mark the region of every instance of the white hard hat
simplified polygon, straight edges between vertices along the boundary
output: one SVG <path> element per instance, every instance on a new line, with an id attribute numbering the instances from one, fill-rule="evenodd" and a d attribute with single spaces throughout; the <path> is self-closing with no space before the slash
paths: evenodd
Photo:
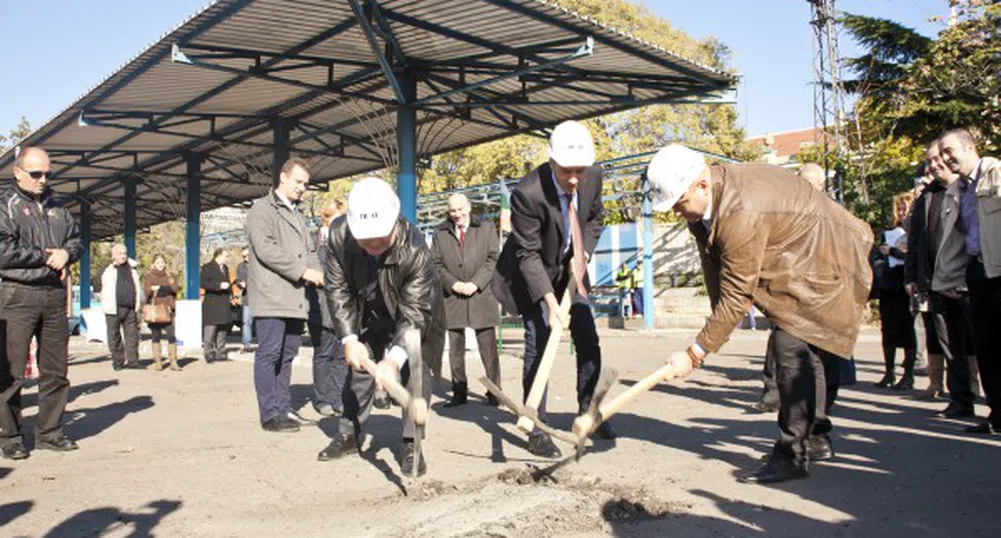
<path id="1" fill-rule="evenodd" d="M 650 162 L 647 169 L 647 173 L 654 211 L 669 211 L 702 173 L 706 165 L 704 157 L 699 153 L 684 146 L 676 144 L 672 144 L 660 149 Z"/>
<path id="2" fill-rule="evenodd" d="M 400 207 L 400 200 L 390 185 L 381 179 L 374 177 L 367 177 L 354 184 L 349 194 L 347 202 L 347 221 L 349 229 L 356 239 L 382 238 L 390 235 L 399 215 Z"/>
<path id="3" fill-rule="evenodd" d="M 593 140 L 590 132 L 584 124 L 574 121 L 565 121 L 557 126 L 550 135 L 549 152 L 549 157 L 559 165 L 566 168 L 587 167 L 593 165 L 595 160 L 595 152 Z"/>

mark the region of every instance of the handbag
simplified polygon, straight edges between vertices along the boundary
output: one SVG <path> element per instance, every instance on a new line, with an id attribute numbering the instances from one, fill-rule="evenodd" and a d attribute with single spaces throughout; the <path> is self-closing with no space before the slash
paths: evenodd
<path id="1" fill-rule="evenodd" d="M 172 313 L 168 305 L 158 303 L 155 294 L 151 303 L 143 306 L 143 321 L 148 324 L 167 324 L 171 322 Z"/>

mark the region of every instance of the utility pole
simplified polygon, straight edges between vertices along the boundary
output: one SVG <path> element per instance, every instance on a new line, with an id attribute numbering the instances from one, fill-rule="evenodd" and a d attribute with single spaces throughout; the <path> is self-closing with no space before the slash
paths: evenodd
<path id="1" fill-rule="evenodd" d="M 814 112 L 815 142 L 822 148 L 822 164 L 826 173 L 826 189 L 829 193 L 833 191 L 838 201 L 843 202 L 843 182 L 844 170 L 830 170 L 833 161 L 839 164 L 843 163 L 843 159 L 837 159 L 846 151 L 845 132 L 844 90 L 842 80 L 836 21 L 835 0 L 808 0 L 812 10 L 811 24 L 814 31 L 813 47 L 814 57 L 813 69 L 814 77 Z"/>

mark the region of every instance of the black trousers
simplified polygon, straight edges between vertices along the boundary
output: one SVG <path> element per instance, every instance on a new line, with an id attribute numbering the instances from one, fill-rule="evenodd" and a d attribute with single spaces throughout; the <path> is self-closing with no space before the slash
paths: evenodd
<path id="1" fill-rule="evenodd" d="M 207 325 L 203 326 L 203 351 L 206 362 L 212 362 L 216 360 L 228 361 L 228 352 L 226 347 L 226 343 L 232 324 L 226 324 L 224 325 Z"/>
<path id="2" fill-rule="evenodd" d="M 321 324 L 310 323 L 308 327 L 313 348 L 312 371 L 313 377 L 313 403 L 314 407 L 324 404 L 328 404 L 339 410 L 343 410 L 343 392 L 347 382 L 349 368 L 345 360 L 343 345 L 332 329 L 323 328 Z"/>
<path id="3" fill-rule="evenodd" d="M 61 418 L 66 406 L 70 384 L 67 377 L 68 345 L 69 334 L 66 307 L 66 290 L 62 288 L 27 286 L 6 282 L 0 284 L 0 324 L 6 344 L 0 348 L 3 352 L 0 356 L 0 444 L 6 444 L 21 437 L 21 394 L 31 338 L 37 338 L 37 362 L 40 374 L 38 385 L 38 411 L 36 419 L 35 438 L 41 441 L 51 440 L 62 436 Z"/>
<path id="4" fill-rule="evenodd" d="M 971 389 L 971 381 L 968 358 L 972 344 L 969 340 L 972 320 L 971 315 L 970 300 L 966 297 L 950 298 L 933 291 L 929 297 L 929 317 L 932 322 L 938 346 L 945 357 L 947 373 L 946 384 L 951 402 L 965 409 L 972 411 L 974 407 L 975 396 Z M 1001 325 L 996 325 L 993 330 L 998 330 Z"/>
<path id="5" fill-rule="evenodd" d="M 824 405 L 817 408 L 823 419 L 821 423 L 821 429 L 830 422 L 827 417 L 836 399 L 840 386 L 840 360 L 848 360 L 836 357 L 836 359 L 825 363 L 819 359 L 815 365 L 815 379 L 818 392 L 822 388 L 825 395 Z M 764 404 L 779 406 L 779 394 L 775 374 L 775 357 L 772 351 L 772 342 L 774 335 L 774 330 L 769 336 L 762 375 L 764 387 L 761 400 Z"/>
<path id="6" fill-rule="evenodd" d="M 485 369 L 486 376 L 499 387 L 501 386 L 499 360 L 497 349 L 496 333 L 494 327 L 474 329 L 481 359 Z M 465 364 L 465 329 L 449 329 L 449 357 L 451 373 L 451 378 L 453 385 L 460 383 L 467 383 Z"/>
<path id="7" fill-rule="evenodd" d="M 152 323 L 148 324 L 151 332 L 151 338 L 153 343 L 161 342 L 161 340 L 165 338 L 169 344 L 176 344 L 175 327 L 173 321 L 166 324 L 154 324 Z"/>
<path id="8" fill-rule="evenodd" d="M 989 406 L 991 410 L 988 419 L 996 429 L 1001 429 L 1001 277 L 987 278 L 982 263 L 975 259 L 970 261 L 967 270 L 967 281 L 969 289 L 971 310 L 973 322 L 973 336 L 982 386 Z"/>
<path id="9" fill-rule="evenodd" d="M 108 345 L 113 365 L 121 367 L 124 363 L 133 364 L 138 364 L 139 328 L 137 312 L 134 307 L 117 307 L 116 314 L 105 314 Z M 122 336 L 124 331 L 124 345 Z"/>
<path id="10" fill-rule="evenodd" d="M 769 342 L 769 351 L 775 358 L 775 371 L 780 400 L 778 420 L 780 435 L 773 448 L 774 453 L 800 461 L 809 461 L 809 439 L 811 435 L 825 435 L 831 431 L 832 426 L 823 411 L 827 406 L 827 391 L 817 389 L 826 386 L 826 381 L 820 385 L 817 380 L 825 371 L 838 372 L 838 357 L 804 341 L 776 327 Z"/>
<path id="11" fill-rule="evenodd" d="M 338 430 L 343 435 L 354 434 L 360 436 L 365 424 L 370 416 L 374 401 L 375 389 L 375 378 L 366 371 L 348 368 L 348 373 L 343 392 L 344 415 L 339 419 Z M 430 358 L 427 354 L 431 351 L 430 346 L 424 346 L 420 337 L 416 334 L 407 340 L 413 344 L 406 349 L 409 359 L 400 372 L 402 385 L 413 393 L 413 388 L 410 364 L 415 360 L 422 360 L 422 397 L 430 403 L 432 389 L 432 372 L 429 366 Z M 368 346 L 371 359 L 377 364 L 383 360 L 392 341 L 393 334 L 388 332 L 373 333 L 363 333 L 360 340 Z M 402 412 L 402 437 L 413 439 L 416 433 L 415 425 L 409 415 L 409 410 L 404 408 Z"/>
<path id="12" fill-rule="evenodd" d="M 601 349 L 591 308 L 586 298 L 575 295 L 570 310 L 570 332 L 576 352 L 578 412 L 583 412 L 589 408 L 591 399 L 599 378 L 601 369 Z M 527 399 L 536 376 L 551 330 L 548 324 L 549 311 L 543 300 L 537 305 L 522 313 L 525 330 L 524 362 L 523 367 L 523 398 Z M 540 419 L 545 421 L 546 396 L 545 393 L 537 413 Z"/>

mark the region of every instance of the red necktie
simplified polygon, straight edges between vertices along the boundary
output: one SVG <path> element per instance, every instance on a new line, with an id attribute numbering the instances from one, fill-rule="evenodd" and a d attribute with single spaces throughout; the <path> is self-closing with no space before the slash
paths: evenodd
<path id="1" fill-rule="evenodd" d="M 465 232 L 463 228 L 460 227 L 459 232 L 459 243 L 460 249 L 463 249 L 464 245 Z"/>
<path id="2" fill-rule="evenodd" d="M 573 254 L 572 265 L 574 269 L 574 277 L 577 293 L 582 296 L 586 295 L 586 289 L 583 282 L 587 272 L 587 268 L 583 248 L 583 239 L 577 212 L 573 202 L 573 194 L 566 195 L 571 232 L 571 239 Z"/>

